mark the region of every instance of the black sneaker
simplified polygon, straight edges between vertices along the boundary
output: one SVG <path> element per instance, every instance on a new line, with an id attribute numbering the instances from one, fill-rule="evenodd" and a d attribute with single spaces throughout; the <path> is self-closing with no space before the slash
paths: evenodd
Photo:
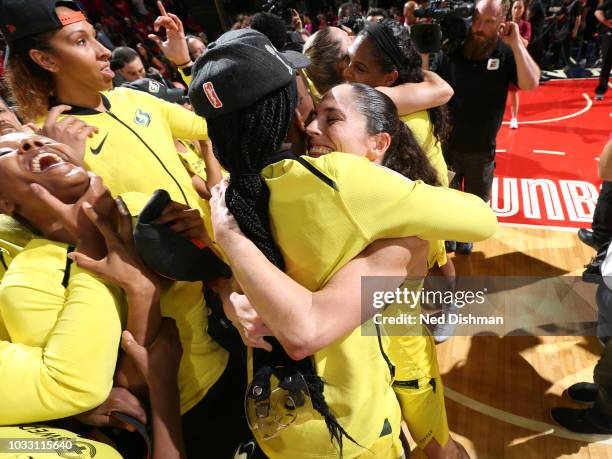
<path id="1" fill-rule="evenodd" d="M 473 247 L 473 243 L 469 242 L 468 243 L 462 242 L 457 242 L 456 245 L 456 251 L 458 254 L 469 255 L 472 253 Z"/>
<path id="2" fill-rule="evenodd" d="M 577 409 L 556 407 L 551 409 L 551 415 L 556 422 L 567 430 L 578 433 L 591 434 L 599 434 L 608 435 L 612 434 L 612 425 L 604 421 L 603 423 L 598 422 L 598 418 L 601 422 L 601 420 L 592 408 L 584 409 Z"/>
<path id="3" fill-rule="evenodd" d="M 586 229 L 583 228 L 579 229 L 577 234 L 580 241 L 589 246 L 597 251 L 599 248 L 601 244 L 598 244 L 594 239 L 593 231 Z"/>
<path id="4" fill-rule="evenodd" d="M 604 94 L 598 94 L 596 93 L 594 97 L 594 100 L 599 101 L 603 101 L 604 99 Z"/>
<path id="5" fill-rule="evenodd" d="M 575 401 L 579 403 L 592 404 L 595 402 L 598 392 L 597 385 L 593 383 L 583 382 L 578 383 L 574 384 L 567 389 L 567 393 L 570 398 Z"/>

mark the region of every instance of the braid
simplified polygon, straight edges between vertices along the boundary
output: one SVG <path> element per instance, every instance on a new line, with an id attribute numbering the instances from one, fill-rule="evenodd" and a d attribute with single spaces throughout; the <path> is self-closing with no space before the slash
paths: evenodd
<path id="1" fill-rule="evenodd" d="M 295 89 L 293 84 L 286 87 L 245 109 L 208 120 L 209 133 L 214 146 L 214 151 L 222 166 L 231 173 L 230 183 L 226 192 L 226 201 L 229 211 L 234 215 L 241 229 L 256 245 L 274 265 L 284 270 L 284 261 L 279 248 L 272 237 L 268 213 L 269 191 L 260 171 L 265 167 L 267 161 L 280 147 L 287 134 L 289 124 L 295 104 Z"/>

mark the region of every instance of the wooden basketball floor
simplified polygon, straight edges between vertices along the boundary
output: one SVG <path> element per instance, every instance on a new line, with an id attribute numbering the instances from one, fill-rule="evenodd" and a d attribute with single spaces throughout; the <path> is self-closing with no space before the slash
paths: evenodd
<path id="1" fill-rule="evenodd" d="M 612 458 L 612 437 L 578 435 L 566 431 L 555 424 L 549 414 L 550 408 L 557 406 L 578 407 L 563 394 L 566 388 L 577 381 L 592 381 L 592 372 L 602 348 L 595 337 L 538 337 L 530 336 L 496 337 L 491 336 L 463 337 L 457 336 L 437 346 L 440 368 L 444 382 L 449 425 L 453 436 L 464 445 L 473 458 L 510 458 L 531 459 L 566 457 L 595 458 Z M 492 239 L 476 245 L 472 256 L 453 255 L 458 275 L 517 275 L 550 276 L 579 275 L 594 254 L 593 250 L 579 241 L 574 231 L 502 226 Z M 600 149 L 611 132 L 612 103 L 606 101 L 605 117 L 597 116 L 597 126 L 605 135 L 590 146 L 590 161 L 585 167 L 597 169 L 592 156 L 595 148 Z M 534 136 L 534 141 L 541 141 L 542 132 L 551 127 L 556 136 L 561 131 L 568 132 L 561 123 L 542 123 L 539 133 L 519 129 L 512 133 L 503 128 L 500 137 L 507 140 L 510 135 Z M 580 120 L 575 118 L 571 132 L 577 147 L 589 141 L 579 130 Z M 526 113 L 530 112 L 529 95 L 522 96 Z M 593 80 L 580 85 L 595 87 Z M 569 112 L 576 112 L 579 103 Z"/>

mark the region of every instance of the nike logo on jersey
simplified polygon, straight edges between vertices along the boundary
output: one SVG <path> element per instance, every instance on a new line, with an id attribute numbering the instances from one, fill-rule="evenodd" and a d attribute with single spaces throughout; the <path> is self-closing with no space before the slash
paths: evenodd
<path id="1" fill-rule="evenodd" d="M 98 155 L 101 151 L 108 136 L 108 133 L 107 133 L 100 143 L 97 148 L 90 147 L 90 150 L 93 155 Z"/>
<path id="2" fill-rule="evenodd" d="M 234 455 L 234 459 L 250 459 L 253 455 L 255 451 L 256 446 L 255 442 L 252 440 L 244 444 L 241 444 L 237 449 Z"/>

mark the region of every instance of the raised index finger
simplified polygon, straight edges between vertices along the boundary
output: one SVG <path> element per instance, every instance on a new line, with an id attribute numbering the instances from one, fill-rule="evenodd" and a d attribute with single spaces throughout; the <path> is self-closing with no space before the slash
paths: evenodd
<path id="1" fill-rule="evenodd" d="M 160 13 L 162 16 L 166 16 L 168 15 L 163 4 L 161 0 L 158 0 L 157 4 L 160 11 Z"/>

